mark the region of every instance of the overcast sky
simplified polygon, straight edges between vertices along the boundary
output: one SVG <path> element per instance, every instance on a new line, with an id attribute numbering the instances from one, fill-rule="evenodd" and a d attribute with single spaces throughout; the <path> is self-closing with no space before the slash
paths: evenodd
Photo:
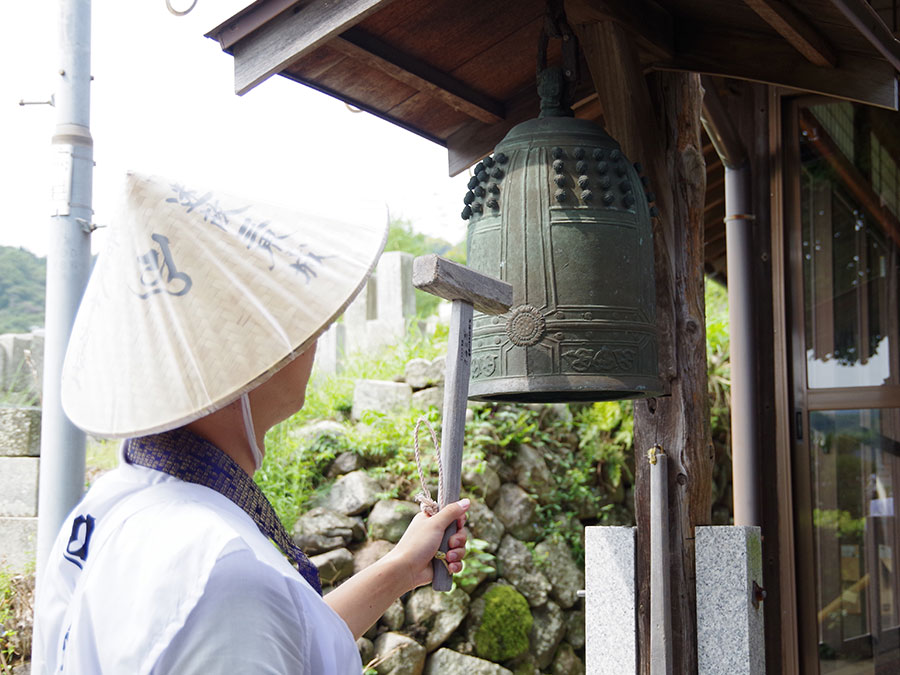
<path id="1" fill-rule="evenodd" d="M 130 169 L 226 190 L 237 195 L 290 204 L 313 200 L 320 206 L 358 196 L 386 202 L 392 214 L 410 219 L 416 230 L 443 237 L 454 243 L 463 239 L 466 232 L 460 214 L 467 176 L 448 177 L 446 149 L 365 113 L 352 112 L 342 103 L 296 83 L 275 76 L 240 98 L 233 93 L 233 61 L 215 42 L 202 36 L 251 0 L 199 0 L 195 9 L 184 18 L 170 15 L 163 0 L 94 0 L 92 4 L 92 69 L 91 130 L 94 140 L 94 222 L 107 223 L 124 173 Z M 0 245 L 21 246 L 45 256 L 51 224 L 49 214 L 51 136 L 56 122 L 56 109 L 46 105 L 18 106 L 19 100 L 44 101 L 53 93 L 58 65 L 56 0 L 35 0 L 11 5 L 0 48 L 3 76 L 0 86 L 0 121 L 4 134 L 0 160 L 0 197 L 5 213 L 0 230 Z M 173 7 L 185 7 L 191 0 L 172 0 Z"/>

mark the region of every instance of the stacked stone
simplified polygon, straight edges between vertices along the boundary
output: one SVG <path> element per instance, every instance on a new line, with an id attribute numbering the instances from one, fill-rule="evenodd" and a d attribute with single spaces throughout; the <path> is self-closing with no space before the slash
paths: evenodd
<path id="1" fill-rule="evenodd" d="M 466 464 L 463 475 L 464 492 L 474 499 L 468 517 L 470 536 L 485 541 L 486 550 L 496 556 L 496 570 L 467 573 L 450 593 L 437 593 L 423 586 L 397 601 L 358 643 L 364 664 L 373 662 L 379 674 L 460 673 L 494 675 L 510 673 L 583 673 L 585 610 L 577 591 L 584 588 L 584 575 L 563 542 L 544 538 L 537 523 L 540 494 L 549 493 L 552 477 L 538 449 L 522 445 L 516 457 L 508 463 Z M 388 488 L 359 468 L 359 457 L 351 452 L 336 457 L 329 472 L 338 478 L 328 494 L 298 520 L 293 531 L 293 540 L 307 552 L 320 571 L 326 592 L 392 550 L 419 508 L 414 502 L 383 498 Z M 341 434 L 332 424 L 305 433 Z"/>
<path id="2" fill-rule="evenodd" d="M 22 571 L 34 561 L 36 545 L 41 414 L 40 408 L 0 406 L 0 566 L 13 571 Z"/>
<path id="3" fill-rule="evenodd" d="M 351 418 L 358 421 L 367 409 L 385 413 L 404 411 L 412 407 L 424 411 L 432 407 L 442 409 L 443 401 L 445 366 L 446 356 L 441 356 L 431 360 L 416 358 L 408 362 L 405 368 L 404 381 L 360 380 L 355 384 Z"/>

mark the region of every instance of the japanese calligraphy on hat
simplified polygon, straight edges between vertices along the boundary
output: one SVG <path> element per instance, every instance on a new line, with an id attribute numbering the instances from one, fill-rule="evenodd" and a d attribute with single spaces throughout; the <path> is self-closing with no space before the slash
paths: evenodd
<path id="1" fill-rule="evenodd" d="M 97 261 L 75 321 L 64 366 L 61 395 L 63 407 L 72 422 L 93 435 L 111 437 L 139 436 L 178 427 L 224 406 L 261 383 L 306 349 L 343 311 L 366 282 L 384 246 L 387 233 L 387 209 L 342 205 L 340 217 L 311 215 L 244 200 L 225 194 L 132 173 L 127 177 L 123 204 L 111 225 L 106 249 Z"/>

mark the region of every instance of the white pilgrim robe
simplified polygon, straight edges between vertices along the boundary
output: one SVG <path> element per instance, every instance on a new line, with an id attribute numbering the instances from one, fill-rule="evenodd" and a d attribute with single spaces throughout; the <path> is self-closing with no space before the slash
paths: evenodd
<path id="1" fill-rule="evenodd" d="M 221 494 L 152 469 L 121 463 L 117 469 L 101 477 L 64 523 L 39 581 L 36 605 L 32 672 L 36 675 L 54 673 L 136 675 L 145 674 L 239 673 L 324 675 L 361 674 L 361 662 L 355 641 L 345 622 L 320 597 L 259 530 L 247 514 Z"/>

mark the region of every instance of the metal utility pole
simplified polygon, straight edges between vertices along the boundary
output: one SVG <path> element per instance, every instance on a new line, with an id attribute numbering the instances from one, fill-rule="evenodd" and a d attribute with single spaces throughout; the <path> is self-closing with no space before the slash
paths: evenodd
<path id="1" fill-rule="evenodd" d="M 37 555 L 37 572 L 39 578 L 59 528 L 68 513 L 83 496 L 85 470 L 85 434 L 73 425 L 62 411 L 60 400 L 60 380 L 63 362 L 74 318 L 90 273 L 90 233 L 92 218 L 92 179 L 93 163 L 92 140 L 89 128 L 90 103 L 91 0 L 59 0 L 59 58 L 55 97 L 57 122 L 52 140 L 54 152 L 50 229 L 47 263 L 42 427 Z"/>

